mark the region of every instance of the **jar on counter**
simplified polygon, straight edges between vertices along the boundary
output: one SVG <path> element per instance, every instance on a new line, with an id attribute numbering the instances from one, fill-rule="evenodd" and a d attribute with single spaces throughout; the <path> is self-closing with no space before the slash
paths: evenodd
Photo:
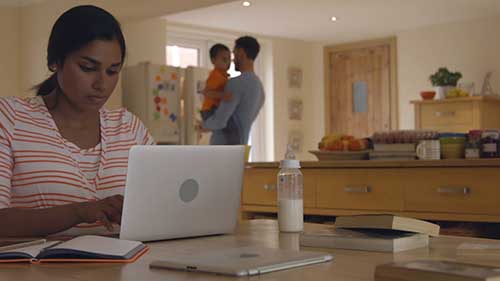
<path id="1" fill-rule="evenodd" d="M 500 135 L 498 131 L 494 130 L 487 130 L 482 133 L 481 138 L 481 158 L 494 158 L 498 157 L 498 153 L 499 139 Z"/>
<path id="2" fill-rule="evenodd" d="M 481 155 L 480 150 L 481 152 L 481 141 L 482 131 L 480 130 L 471 130 L 467 136 L 467 139 L 465 147 L 465 158 L 468 159 L 476 159 L 480 158 Z"/>
<path id="3" fill-rule="evenodd" d="M 440 133 L 439 136 L 441 155 L 441 159 L 460 159 L 464 158 L 466 141 L 466 134 L 458 133 Z"/>

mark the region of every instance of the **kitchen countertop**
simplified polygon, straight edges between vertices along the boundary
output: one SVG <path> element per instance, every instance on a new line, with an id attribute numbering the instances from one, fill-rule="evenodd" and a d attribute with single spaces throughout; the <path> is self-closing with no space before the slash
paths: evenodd
<path id="1" fill-rule="evenodd" d="M 467 101 L 481 101 L 496 102 L 500 102 L 500 98 L 496 96 L 473 96 L 469 97 L 454 98 L 442 99 L 422 100 L 415 100 L 410 102 L 413 104 L 420 104 L 439 103 L 451 103 Z"/>

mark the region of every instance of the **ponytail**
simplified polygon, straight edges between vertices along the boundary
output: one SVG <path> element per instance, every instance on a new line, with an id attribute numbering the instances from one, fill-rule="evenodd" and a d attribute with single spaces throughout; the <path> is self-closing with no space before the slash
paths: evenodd
<path id="1" fill-rule="evenodd" d="M 53 91 L 58 88 L 57 75 L 57 73 L 53 73 L 51 76 L 41 83 L 35 86 L 33 89 L 36 90 L 36 95 L 39 96 L 44 96 L 48 95 Z"/>

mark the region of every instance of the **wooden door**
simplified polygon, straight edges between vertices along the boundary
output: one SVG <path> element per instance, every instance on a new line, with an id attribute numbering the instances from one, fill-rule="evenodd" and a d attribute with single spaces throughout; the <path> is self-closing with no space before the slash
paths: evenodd
<path id="1" fill-rule="evenodd" d="M 375 131 L 388 130 L 394 127 L 391 123 L 391 70 L 391 54 L 391 44 L 385 44 L 359 48 L 355 47 L 350 49 L 335 50 L 335 47 L 326 51 L 329 66 L 326 98 L 327 106 L 326 127 L 327 133 L 343 133 L 353 135 L 357 137 L 370 137 Z"/>

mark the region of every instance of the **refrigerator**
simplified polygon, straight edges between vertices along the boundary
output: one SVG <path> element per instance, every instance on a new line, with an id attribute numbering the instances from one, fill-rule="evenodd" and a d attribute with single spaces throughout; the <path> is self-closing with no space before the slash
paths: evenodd
<path id="1" fill-rule="evenodd" d="M 195 129 L 196 126 L 202 123 L 201 115 L 200 113 L 203 102 L 203 96 L 201 93 L 205 87 L 209 73 L 208 69 L 196 67 L 189 67 L 185 69 L 183 84 L 183 93 L 181 101 L 181 107 L 184 114 L 183 115 L 185 121 L 180 124 L 185 127 L 181 130 L 184 134 L 185 144 L 208 145 L 210 140 L 211 133 L 209 132 L 202 133 Z"/>
<path id="2" fill-rule="evenodd" d="M 122 100 L 123 106 L 136 115 L 148 129 L 158 144 L 173 145 L 185 144 L 190 145 L 209 145 L 210 133 L 200 133 L 195 127 L 202 122 L 200 112 L 203 99 L 201 92 L 204 88 L 209 73 L 208 69 L 196 67 L 180 68 L 143 62 L 133 66 L 124 67 L 122 75 Z"/>

